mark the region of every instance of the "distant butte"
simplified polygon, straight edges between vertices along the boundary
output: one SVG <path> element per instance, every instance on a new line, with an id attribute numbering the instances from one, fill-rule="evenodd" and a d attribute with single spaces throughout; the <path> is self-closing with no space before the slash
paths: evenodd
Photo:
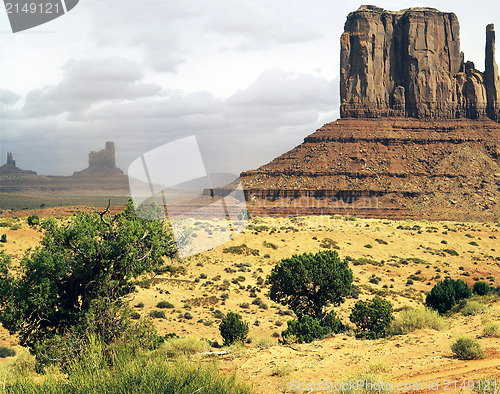
<path id="1" fill-rule="evenodd" d="M 33 171 L 27 170 L 23 170 L 17 167 L 12 153 L 8 151 L 7 156 L 7 161 L 5 165 L 0 166 L 0 176 L 5 177 L 15 177 L 24 176 L 37 175 L 37 173 Z"/>
<path id="2" fill-rule="evenodd" d="M 499 116 L 500 80 L 495 59 L 495 30 L 492 24 L 486 27 L 485 72 L 478 71 L 472 62 L 466 61 L 460 49 L 460 31 L 457 15 L 430 8 L 412 8 L 395 12 L 372 6 L 361 6 L 358 10 L 349 14 L 341 38 L 340 83 L 341 119 L 325 125 L 305 139 L 302 144 L 256 170 L 243 172 L 240 177 L 246 194 L 248 209 L 256 215 L 279 215 L 338 214 L 399 219 L 403 218 L 455 220 L 500 220 L 500 131 Z M 229 189 L 213 189 L 214 194 L 225 195 Z"/>
<path id="3" fill-rule="evenodd" d="M 123 171 L 116 167 L 115 162 L 115 147 L 114 142 L 107 141 L 105 145 L 105 149 L 97 152 L 93 151 L 89 152 L 89 164 L 88 168 L 78 172 L 74 172 L 73 176 L 96 176 L 123 175 Z"/>

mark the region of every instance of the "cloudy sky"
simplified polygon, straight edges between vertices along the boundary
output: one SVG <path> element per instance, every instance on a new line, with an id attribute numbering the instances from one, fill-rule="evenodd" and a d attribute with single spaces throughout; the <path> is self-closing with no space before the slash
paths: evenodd
<path id="1" fill-rule="evenodd" d="M 44 25 L 16 34 L 12 34 L 5 10 L 0 12 L 0 162 L 5 163 L 7 152 L 13 152 L 18 166 L 46 175 L 68 175 L 87 167 L 89 150 L 101 150 L 107 140 L 115 141 L 118 166 L 125 171 L 133 160 L 145 152 L 182 137 L 196 135 L 208 171 L 237 173 L 256 168 L 295 146 L 318 128 L 339 117 L 339 41 L 347 14 L 357 9 L 364 1 L 306 0 L 119 0 L 80 0 L 79 4 L 67 14 Z M 484 70 L 485 24 L 495 23 L 500 31 L 500 7 L 497 0 L 455 1 L 391 1 L 379 0 L 376 5 L 393 10 L 416 6 L 428 6 L 457 13 L 461 24 L 461 45 L 467 59 L 475 62 L 477 68 Z"/>

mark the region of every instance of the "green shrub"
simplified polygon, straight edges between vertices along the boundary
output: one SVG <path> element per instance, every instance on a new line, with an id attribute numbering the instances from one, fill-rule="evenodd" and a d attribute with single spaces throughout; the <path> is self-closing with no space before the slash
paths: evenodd
<path id="1" fill-rule="evenodd" d="M 437 311 L 429 308 L 421 308 L 417 309 L 411 309 L 402 311 L 391 323 L 389 331 L 391 335 L 403 335 L 414 331 L 414 330 L 427 328 L 437 330 L 441 330 L 445 328 L 446 324 L 445 320 L 441 317 Z"/>
<path id="2" fill-rule="evenodd" d="M 336 315 L 334 311 L 330 311 L 320 322 L 321 325 L 330 329 L 330 331 L 334 333 L 338 333 L 344 330 L 345 328 L 341 321 Z"/>
<path id="3" fill-rule="evenodd" d="M 352 323 L 356 324 L 357 328 L 357 336 L 372 339 L 385 337 L 391 322 L 394 318 L 392 314 L 392 307 L 391 303 L 376 296 L 370 301 L 357 301 L 349 318 Z"/>
<path id="4" fill-rule="evenodd" d="M 493 288 L 487 283 L 483 281 L 478 281 L 474 283 L 473 288 L 472 290 L 474 294 L 481 295 L 479 296 L 487 295 L 493 291 Z"/>
<path id="5" fill-rule="evenodd" d="M 245 244 L 244 244 L 237 246 L 233 246 L 226 248 L 223 249 L 223 253 L 228 253 L 242 255 L 251 255 L 258 256 L 259 254 L 259 250 L 250 248 Z"/>
<path id="6" fill-rule="evenodd" d="M 7 242 L 7 238 L 6 234 L 2 234 L 0 238 L 0 242 L 5 243 Z"/>
<path id="7" fill-rule="evenodd" d="M 0 253 L 0 323 L 12 333 L 17 333 L 21 345 L 29 348 L 37 357 L 38 367 L 51 360 L 72 359 L 73 353 L 81 350 L 82 338 L 89 333 L 101 338 L 106 347 L 106 353 L 114 341 L 131 334 L 131 327 L 137 326 L 130 320 L 130 312 L 122 300 L 124 296 L 133 291 L 133 279 L 145 272 L 150 272 L 164 264 L 164 257 L 174 257 L 176 253 L 174 239 L 160 220 L 147 220 L 140 214 L 141 207 L 136 208 L 130 199 L 124 211 L 111 215 L 108 209 L 100 213 L 77 212 L 67 223 L 59 224 L 52 218 L 44 220 L 40 224 L 44 231 L 40 246 L 27 252 L 21 260 L 19 274 L 14 276 L 9 268 L 10 260 Z M 155 205 L 154 210 L 163 213 L 162 209 Z"/>
<path id="8" fill-rule="evenodd" d="M 445 252 L 453 256 L 459 256 L 459 254 L 456 250 L 452 249 L 443 249 L 443 252 Z"/>
<path id="9" fill-rule="evenodd" d="M 363 257 L 351 261 L 352 262 L 354 266 L 369 264 L 376 266 L 383 266 L 385 262 L 381 261 L 377 261 L 369 258 Z"/>
<path id="10" fill-rule="evenodd" d="M 215 310 L 214 313 L 214 318 L 219 319 L 224 319 L 225 317 L 224 313 L 223 312 L 219 310 Z"/>
<path id="11" fill-rule="evenodd" d="M 374 240 L 380 244 L 385 245 L 389 244 L 386 242 L 388 241 L 386 241 L 382 239 L 376 239 Z"/>
<path id="12" fill-rule="evenodd" d="M 14 230 L 15 231 L 21 229 L 21 226 L 19 224 L 15 224 L 11 226 L 10 229 L 10 230 Z"/>
<path id="13" fill-rule="evenodd" d="M 300 255 L 294 255 L 290 258 L 281 260 L 272 270 L 268 280 L 271 285 L 269 295 L 272 300 L 288 307 L 293 310 L 298 317 L 308 315 L 322 320 L 324 314 L 324 308 L 329 304 L 336 306 L 341 304 L 350 293 L 353 275 L 348 266 L 348 261 L 340 259 L 336 251 L 326 250 L 315 254 L 307 253 Z"/>
<path id="14" fill-rule="evenodd" d="M 238 313 L 228 312 L 227 316 L 223 319 L 219 326 L 220 333 L 223 338 L 224 345 L 230 345 L 236 342 L 244 343 L 248 334 L 249 330 L 248 323 L 241 320 L 241 317 Z"/>
<path id="15" fill-rule="evenodd" d="M 500 336 L 500 326 L 497 324 L 488 324 L 483 327 L 483 336 L 488 337 L 492 337 L 499 338 Z"/>
<path id="16" fill-rule="evenodd" d="M 404 265 L 413 264 L 426 264 L 428 263 L 424 260 L 416 257 L 411 257 L 407 258 L 401 258 L 399 262 L 399 263 Z"/>
<path id="17" fill-rule="evenodd" d="M 32 215 L 27 218 L 27 222 L 29 226 L 36 226 L 40 224 L 40 220 L 38 216 L 36 215 Z"/>
<path id="18" fill-rule="evenodd" d="M 300 343 L 309 343 L 317 339 L 320 339 L 332 333 L 332 332 L 337 333 L 343 330 L 344 326 L 332 310 L 323 320 L 321 320 L 307 315 L 302 316 L 297 319 L 289 320 L 287 323 L 287 329 L 282 332 L 282 335 L 284 342 L 291 342 L 295 340 Z"/>
<path id="19" fill-rule="evenodd" d="M 336 241 L 335 241 L 330 238 L 324 238 L 320 243 L 320 245 L 318 245 L 322 248 L 329 249 L 340 249 L 340 247 L 338 246 Z"/>
<path id="20" fill-rule="evenodd" d="M 154 310 L 149 313 L 149 315 L 150 317 L 155 318 L 166 318 L 166 315 L 164 311 Z"/>
<path id="21" fill-rule="evenodd" d="M 480 343 L 473 339 L 468 337 L 461 337 L 456 340 L 456 342 L 452 344 L 451 349 L 455 356 L 460 359 L 465 360 L 479 359 L 484 357 L 482 349 Z"/>
<path id="22" fill-rule="evenodd" d="M 419 276 L 414 274 L 413 274 L 409 276 L 408 279 L 416 281 L 425 281 L 425 278 Z"/>
<path id="23" fill-rule="evenodd" d="M 264 240 L 263 245 L 264 247 L 273 249 L 274 250 L 278 249 L 278 246 L 273 243 L 265 241 Z"/>
<path id="24" fill-rule="evenodd" d="M 171 309 L 176 307 L 171 303 L 167 301 L 159 301 L 161 302 L 157 303 L 156 307 L 162 309 Z"/>
<path id="25" fill-rule="evenodd" d="M 9 348 L 5 346 L 0 346 L 0 358 L 12 357 L 16 355 L 16 351 L 13 349 Z"/>
<path id="26" fill-rule="evenodd" d="M 455 305 L 463 299 L 469 298 L 473 295 L 470 288 L 462 279 L 454 280 L 447 277 L 444 281 L 437 283 L 426 297 L 426 305 L 436 310 L 442 315 L 451 309 Z"/>

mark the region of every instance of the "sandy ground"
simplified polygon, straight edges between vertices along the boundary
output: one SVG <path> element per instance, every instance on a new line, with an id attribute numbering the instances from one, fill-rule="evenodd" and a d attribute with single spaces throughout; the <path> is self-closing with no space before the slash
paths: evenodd
<path id="1" fill-rule="evenodd" d="M 487 323 L 500 323 L 500 301 L 493 302 L 487 312 L 467 317 L 457 314 L 448 320 L 448 327 L 442 331 L 419 330 L 409 334 L 373 341 L 356 339 L 350 332 L 308 344 L 279 345 L 277 335 L 286 328 L 287 308 L 270 301 L 264 280 L 278 261 L 295 254 L 325 250 L 321 245 L 327 237 L 336 242 L 340 256 L 354 260 L 364 257 L 380 264 L 350 265 L 354 275 L 354 284 L 361 288 L 359 299 L 370 299 L 377 293 L 390 301 L 396 314 L 404 307 L 419 307 L 434 284 L 448 275 L 455 279 L 460 278 L 472 285 L 479 278 L 496 286 L 500 286 L 500 223 L 471 223 L 358 219 L 350 221 L 340 217 L 319 216 L 293 219 L 254 218 L 247 229 L 233 240 L 179 262 L 168 262 L 185 268 L 185 274 L 157 276 L 150 281 L 149 288 L 139 286 L 129 297 L 131 305 L 144 304 L 134 309 L 142 316 L 149 315 L 159 301 L 170 301 L 175 307 L 166 310 L 166 319 L 153 319 L 160 334 L 173 332 L 182 336 L 191 335 L 222 343 L 217 312 L 237 311 L 249 323 L 252 342 L 243 348 L 217 358 L 220 370 L 236 373 L 241 380 L 252 383 L 255 391 L 265 393 L 296 392 L 299 384 L 317 383 L 324 379 L 334 384 L 347 380 L 354 374 L 370 370 L 379 373 L 380 377 L 394 385 L 409 383 L 402 391 L 429 392 L 459 392 L 464 380 L 500 376 L 500 356 L 499 339 L 482 337 L 482 326 Z M 26 248 L 36 246 L 42 234 L 27 225 L 26 218 L 10 219 L 13 224 L 20 224 L 20 230 L 0 226 L 0 235 L 6 233 L 7 241 L 0 248 L 12 256 L 15 264 L 21 259 Z M 465 361 L 454 359 L 449 346 L 461 335 L 476 337 L 485 350 L 487 357 L 481 360 Z M 207 242 L 218 234 L 210 235 L 205 222 L 192 223 L 199 243 Z M 335 310 L 345 324 L 353 328 L 348 318 L 356 299 L 351 298 Z M 259 251 L 257 255 L 241 255 L 225 252 L 226 247 L 243 245 Z M 1 330 L 0 344 L 16 347 L 16 338 Z M 409 284 L 408 277 L 413 274 L 423 279 Z M 253 303 L 259 297 L 266 307 Z M 455 250 L 458 256 L 443 251 L 444 249 Z"/>

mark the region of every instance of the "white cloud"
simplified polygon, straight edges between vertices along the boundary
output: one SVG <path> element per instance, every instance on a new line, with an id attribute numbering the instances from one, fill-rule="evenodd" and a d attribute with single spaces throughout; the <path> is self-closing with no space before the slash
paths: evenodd
<path id="1" fill-rule="evenodd" d="M 234 94 L 229 100 L 232 105 L 241 106 L 253 106 L 253 105 L 273 107 L 280 106 L 278 107 L 313 105 L 322 105 L 326 103 L 330 104 L 335 100 L 335 96 L 338 92 L 332 88 L 331 84 L 324 77 L 317 77 L 310 74 L 302 74 L 295 77 L 291 74 L 280 69 L 271 69 L 265 70 L 251 86 Z"/>
<path id="2" fill-rule="evenodd" d="M 26 102 L 23 110 L 30 116 L 50 116 L 68 112 L 82 111 L 99 102 L 107 100 L 132 100 L 143 97 L 153 96 L 161 92 L 161 87 L 156 84 L 139 82 L 143 76 L 140 66 L 126 59 L 120 58 L 109 58 L 111 59 L 73 60 L 68 62 L 63 68 L 63 79 L 56 85 L 50 85 L 38 90 L 30 91 L 26 97 Z"/>
<path id="3" fill-rule="evenodd" d="M 0 105 L 5 107 L 9 107 L 15 105 L 21 97 L 20 95 L 15 93 L 10 90 L 6 89 L 0 89 Z"/>
<path id="4" fill-rule="evenodd" d="M 323 35 L 299 18 L 298 15 L 291 16 L 284 12 L 270 9 L 269 5 L 265 7 L 259 6 L 251 5 L 246 2 L 236 2 L 234 3 L 228 3 L 224 13 L 219 14 L 205 25 L 204 30 L 217 33 L 223 36 L 233 37 L 237 37 L 244 40 L 243 43 L 236 44 L 233 49 L 244 50 L 260 50 L 282 44 L 287 44 L 305 42 L 311 41 L 319 38 Z"/>
<path id="5" fill-rule="evenodd" d="M 136 37 L 132 42 L 133 45 L 143 48 L 145 63 L 155 71 L 161 73 L 165 72 L 172 73 L 176 72 L 178 68 L 181 64 L 185 63 L 185 59 L 181 57 L 181 51 L 178 36 L 171 32 L 168 32 L 160 35 L 155 31 L 149 31 L 147 32 L 143 32 Z"/>

